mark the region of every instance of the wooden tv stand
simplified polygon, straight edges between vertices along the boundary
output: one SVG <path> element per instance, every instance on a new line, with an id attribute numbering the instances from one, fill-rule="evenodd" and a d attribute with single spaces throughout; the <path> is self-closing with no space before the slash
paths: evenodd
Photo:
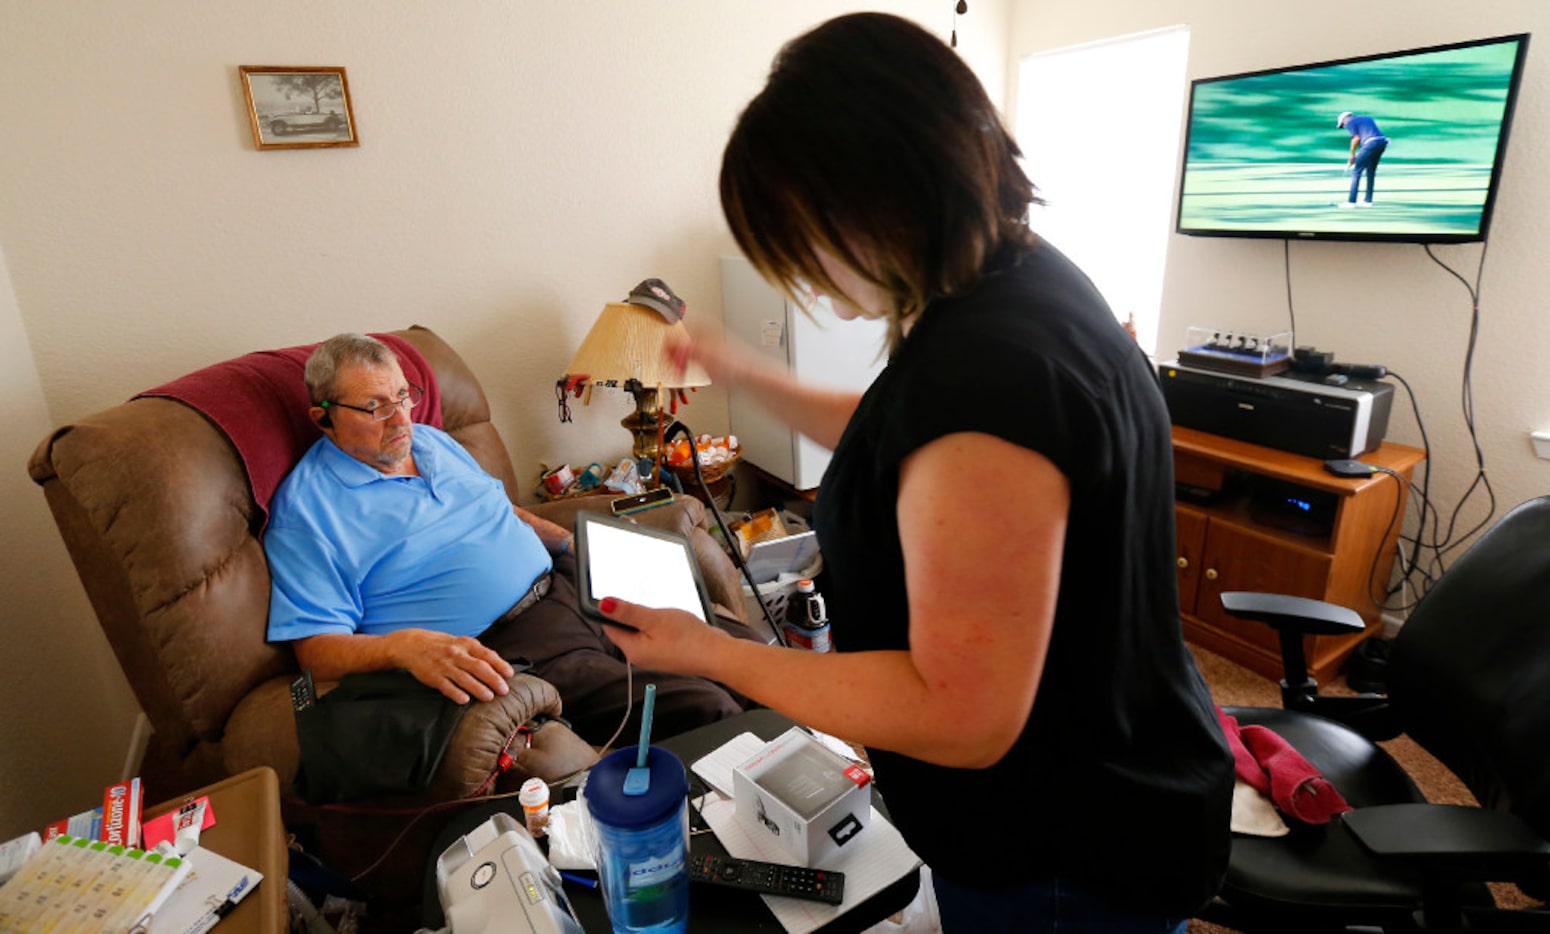
<path id="1" fill-rule="evenodd" d="M 1277 681 L 1283 677 L 1276 631 L 1261 623 L 1234 619 L 1223 612 L 1219 597 L 1223 591 L 1265 591 L 1319 599 L 1354 609 L 1367 622 L 1366 632 L 1344 636 L 1311 636 L 1303 640 L 1311 675 L 1321 683 L 1329 681 L 1360 642 L 1382 630 L 1379 601 L 1387 588 L 1409 485 L 1416 465 L 1425 458 L 1421 449 L 1387 442 L 1357 459 L 1395 471 L 1405 482 L 1381 472 L 1355 479 L 1337 477 L 1325 471 L 1321 460 L 1175 426 L 1173 430 L 1174 470 L 1178 482 L 1224 492 L 1207 506 L 1179 500 L 1176 509 L 1180 603 L 1186 640 Z M 1331 528 L 1309 532 L 1289 531 L 1255 510 L 1243 486 L 1260 476 L 1337 496 Z"/>

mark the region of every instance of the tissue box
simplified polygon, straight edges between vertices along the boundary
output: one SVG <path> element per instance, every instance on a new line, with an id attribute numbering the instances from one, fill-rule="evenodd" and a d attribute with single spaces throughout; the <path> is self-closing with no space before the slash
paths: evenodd
<path id="1" fill-rule="evenodd" d="M 870 777 L 863 769 L 826 748 L 804 730 L 794 727 L 733 769 L 733 796 L 736 816 L 754 836 L 771 835 L 797 865 L 819 867 L 862 833 L 871 818 Z"/>

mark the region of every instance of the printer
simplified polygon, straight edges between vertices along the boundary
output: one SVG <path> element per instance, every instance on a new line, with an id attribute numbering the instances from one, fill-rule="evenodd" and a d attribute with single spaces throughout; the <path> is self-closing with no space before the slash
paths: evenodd
<path id="1" fill-rule="evenodd" d="M 1388 383 L 1345 376 L 1332 378 L 1293 373 L 1263 377 L 1244 376 L 1184 365 L 1175 360 L 1158 364 L 1158 380 L 1173 424 L 1225 437 L 1325 460 L 1357 457 L 1376 448 L 1385 440 L 1395 387 Z"/>

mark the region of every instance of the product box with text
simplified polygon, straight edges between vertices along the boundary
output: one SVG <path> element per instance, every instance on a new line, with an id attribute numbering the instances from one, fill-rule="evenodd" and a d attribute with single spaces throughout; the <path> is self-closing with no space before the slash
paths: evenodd
<path id="1" fill-rule="evenodd" d="M 141 780 L 137 777 L 110 785 L 105 789 L 99 839 L 110 844 L 136 848 L 140 847 L 142 808 L 142 797 Z"/>
<path id="2" fill-rule="evenodd" d="M 828 749 L 799 727 L 793 727 L 733 769 L 733 794 L 736 817 L 755 835 L 771 834 L 796 864 L 817 868 L 863 832 L 871 816 L 870 777 L 866 771 Z"/>

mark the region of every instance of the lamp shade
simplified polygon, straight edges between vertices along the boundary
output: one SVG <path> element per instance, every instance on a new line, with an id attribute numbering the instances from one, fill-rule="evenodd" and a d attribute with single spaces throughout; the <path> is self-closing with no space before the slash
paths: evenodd
<path id="1" fill-rule="evenodd" d="M 708 375 L 698 363 L 690 362 L 683 372 L 678 372 L 666 355 L 665 348 L 672 343 L 689 341 L 682 321 L 669 324 L 657 311 L 632 303 L 609 303 L 604 307 L 570 363 L 566 375 L 583 379 L 590 384 L 616 382 L 622 386 L 627 380 L 636 379 L 645 388 L 685 388 L 711 385 Z"/>

